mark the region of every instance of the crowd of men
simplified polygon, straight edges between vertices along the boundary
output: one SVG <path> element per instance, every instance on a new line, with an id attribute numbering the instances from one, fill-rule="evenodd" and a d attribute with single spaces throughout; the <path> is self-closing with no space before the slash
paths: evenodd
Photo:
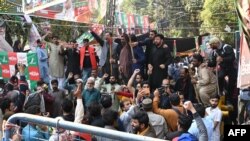
<path id="1" fill-rule="evenodd" d="M 83 45 L 79 46 L 74 39 L 66 44 L 61 42 L 57 36 L 52 36 L 49 32 L 43 36 L 42 40 L 37 40 L 37 52 L 41 80 L 37 82 L 37 87 L 35 91 L 29 89 L 24 73 L 25 66 L 22 64 L 17 64 L 16 75 L 13 75 L 7 83 L 2 85 L 3 90 L 1 102 L 2 133 L 9 131 L 7 120 L 13 114 L 22 112 L 31 114 L 51 117 L 82 124 L 86 124 L 104 128 L 167 140 L 200 140 L 219 141 L 221 137 L 220 130 L 220 125 L 222 121 L 222 113 L 218 105 L 221 96 L 226 95 L 227 104 L 237 103 L 233 93 L 236 86 L 237 70 L 234 49 L 229 45 L 223 43 L 218 37 L 214 37 L 208 42 L 212 50 L 206 59 L 197 52 L 196 52 L 185 61 L 179 57 L 174 58 L 169 47 L 164 42 L 164 36 L 153 30 L 149 33 L 149 37 L 142 41 L 138 41 L 135 35 L 122 34 L 120 38 L 120 43 L 114 41 L 112 33 L 107 32 L 103 39 L 93 32 L 91 33 L 100 46 L 101 54 L 97 55 L 95 47 L 91 46 L 88 39 L 83 39 Z M 107 138 L 84 133 L 70 132 L 64 130 L 60 130 L 60 135 L 54 128 L 53 133 L 47 126 L 30 123 L 19 125 L 18 132 L 12 132 L 9 134 L 11 139 L 30 141 L 40 138 L 53 141 L 58 139 L 63 140 L 73 140 L 72 138 L 91 140 L 113 140 Z M 18 42 L 15 48 L 21 50 Z"/>

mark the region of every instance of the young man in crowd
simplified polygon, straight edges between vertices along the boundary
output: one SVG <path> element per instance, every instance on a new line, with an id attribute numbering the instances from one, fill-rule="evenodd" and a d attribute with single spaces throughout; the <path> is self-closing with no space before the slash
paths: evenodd
<path id="1" fill-rule="evenodd" d="M 74 116 L 72 112 L 73 112 L 73 105 L 72 101 L 68 100 L 69 99 L 64 99 L 62 103 L 62 106 L 61 107 L 63 112 L 62 116 L 65 121 L 69 121 L 74 122 L 75 117 Z"/>
<path id="2" fill-rule="evenodd" d="M 104 74 L 101 80 L 99 86 L 100 84 L 101 91 L 102 93 L 106 93 L 111 95 L 112 101 L 112 105 L 111 109 L 118 112 L 119 108 L 119 99 L 117 95 L 116 96 L 115 92 L 120 91 L 121 86 L 118 84 L 117 79 L 114 75 L 111 75 L 109 78 L 109 82 L 110 83 L 106 84 L 103 85 L 104 80 L 108 78 L 108 74 Z"/>
<path id="3" fill-rule="evenodd" d="M 108 73 L 106 74 L 114 75 L 117 79 L 118 77 L 118 64 L 119 56 L 118 49 L 118 45 L 113 39 L 113 34 L 110 32 L 105 33 L 105 38 L 104 40 L 99 37 L 95 32 L 91 31 L 91 33 L 93 36 L 101 46 L 101 53 L 100 58 L 99 67 L 101 67 L 102 71 L 103 74 Z"/>
<path id="4" fill-rule="evenodd" d="M 149 77 L 151 88 L 154 89 L 159 88 L 161 85 L 162 80 L 167 77 L 168 74 L 167 73 L 168 65 L 172 62 L 172 58 L 170 49 L 167 47 L 168 48 L 164 48 L 164 36 L 161 34 L 157 34 L 154 39 L 154 45 L 156 45 L 152 48 L 149 60 L 148 68 L 150 76 L 150 79 Z"/>
<path id="5" fill-rule="evenodd" d="M 139 111 L 141 112 L 137 112 L 134 116 L 133 114 L 131 124 L 132 125 L 133 133 L 137 134 L 138 135 L 151 137 L 155 138 L 156 136 L 155 130 L 154 129 L 149 123 L 149 118 L 146 112 L 145 112 Z"/>
<path id="6" fill-rule="evenodd" d="M 49 51 L 48 56 L 49 54 L 49 72 L 51 79 L 57 79 L 58 81 L 58 86 L 61 90 L 63 88 L 64 74 L 64 60 L 63 51 L 64 49 L 62 45 L 60 44 L 57 36 L 53 36 L 52 39 L 52 43 L 48 43 L 49 47 Z"/>
<path id="7" fill-rule="evenodd" d="M 63 54 L 67 59 L 67 68 L 65 73 L 65 77 L 67 78 L 69 74 L 69 73 L 73 73 L 73 75 L 79 75 L 81 74 L 80 69 L 80 65 L 79 67 L 80 61 L 80 56 L 78 48 L 78 43 L 77 45 L 76 40 L 72 40 L 68 42 L 70 43 L 69 44 L 64 46 Z"/>
<path id="8" fill-rule="evenodd" d="M 57 117 L 61 115 L 62 115 L 62 113 L 61 106 L 66 96 L 63 90 L 59 89 L 58 86 L 58 81 L 59 80 L 55 79 L 51 81 L 52 89 L 50 93 L 54 98 L 53 107 L 53 113 L 51 113 L 53 118 Z"/>
<path id="9" fill-rule="evenodd" d="M 99 59 L 95 51 L 95 48 L 89 45 L 89 39 L 84 39 L 83 41 L 84 45 L 85 46 L 81 47 L 80 52 L 80 68 L 82 71 L 82 78 L 84 85 L 85 85 L 88 78 L 90 77 L 91 73 L 92 70 L 96 70 L 98 65 Z"/>
<path id="10" fill-rule="evenodd" d="M 218 95 L 212 95 L 210 98 L 210 107 L 206 108 L 206 112 L 213 120 L 214 124 L 213 129 L 213 133 L 212 140 L 215 141 L 220 141 L 220 128 L 222 117 L 222 112 L 219 108 L 218 105 L 220 98 Z"/>

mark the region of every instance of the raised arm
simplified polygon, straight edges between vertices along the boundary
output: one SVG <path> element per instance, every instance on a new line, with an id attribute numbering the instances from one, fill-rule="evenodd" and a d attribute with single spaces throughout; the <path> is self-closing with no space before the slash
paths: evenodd
<path id="1" fill-rule="evenodd" d="M 45 41 L 45 39 L 50 33 L 51 35 L 51 32 L 47 32 L 44 36 L 41 37 L 41 41 Z"/>
<path id="2" fill-rule="evenodd" d="M 133 84 L 134 80 L 136 76 L 140 71 L 140 69 L 136 69 L 135 71 L 134 69 L 134 72 L 130 78 L 128 82 L 127 86 L 129 90 L 129 91 L 134 93 Z"/>
<path id="3" fill-rule="evenodd" d="M 65 80 L 63 84 L 63 88 L 69 91 L 69 93 L 73 90 L 73 86 L 70 86 L 68 82 L 68 80 L 73 78 L 73 74 L 71 71 L 68 75 L 67 79 Z"/>
<path id="4" fill-rule="evenodd" d="M 190 101 L 188 101 L 184 103 L 183 107 L 187 110 L 191 111 L 193 115 L 195 122 L 196 120 L 198 131 L 199 129 L 199 135 L 198 140 L 201 141 L 206 141 L 208 140 L 208 136 L 207 131 L 205 125 L 202 120 L 202 119 L 199 114 L 198 114 L 193 106 L 192 102 Z"/>
<path id="5" fill-rule="evenodd" d="M 104 40 L 99 37 L 101 36 L 99 36 L 94 32 L 92 31 L 90 32 L 97 42 L 102 46 L 104 45 Z"/>
<path id="6" fill-rule="evenodd" d="M 106 72 L 101 79 L 99 83 L 96 88 L 99 90 L 101 90 L 101 86 L 102 86 L 106 78 L 108 78 L 108 76 L 109 76 Z"/>

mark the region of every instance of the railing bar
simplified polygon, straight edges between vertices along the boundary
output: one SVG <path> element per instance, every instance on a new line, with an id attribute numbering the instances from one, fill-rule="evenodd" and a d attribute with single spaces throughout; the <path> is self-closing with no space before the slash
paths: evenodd
<path id="1" fill-rule="evenodd" d="M 160 139 L 143 136 L 136 135 L 118 131 L 111 130 L 93 126 L 76 123 L 71 122 L 67 121 L 60 120 L 59 122 L 58 120 L 58 127 L 61 128 L 68 130 L 81 132 L 86 133 L 88 133 L 103 137 L 120 140 L 129 141 L 127 140 L 139 141 L 143 140 L 150 141 L 152 140 L 157 141 L 164 141 Z M 23 121 L 30 122 L 38 124 L 47 125 L 47 126 L 56 127 L 57 121 L 56 119 L 48 118 L 49 117 L 44 117 L 22 113 L 18 113 L 13 115 L 8 119 L 9 124 L 10 123 L 16 124 L 17 120 L 21 120 Z"/>

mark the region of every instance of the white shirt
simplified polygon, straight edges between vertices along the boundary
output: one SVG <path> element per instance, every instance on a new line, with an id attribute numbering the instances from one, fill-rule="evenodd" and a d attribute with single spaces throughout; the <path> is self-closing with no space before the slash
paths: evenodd
<path id="1" fill-rule="evenodd" d="M 222 111 L 217 107 L 213 109 L 211 107 L 207 107 L 209 108 L 206 108 L 206 113 L 214 120 L 212 121 L 216 121 L 220 123 L 215 127 L 217 128 L 213 131 L 213 135 L 212 140 L 215 141 L 220 141 L 220 125 L 222 118 Z"/>

